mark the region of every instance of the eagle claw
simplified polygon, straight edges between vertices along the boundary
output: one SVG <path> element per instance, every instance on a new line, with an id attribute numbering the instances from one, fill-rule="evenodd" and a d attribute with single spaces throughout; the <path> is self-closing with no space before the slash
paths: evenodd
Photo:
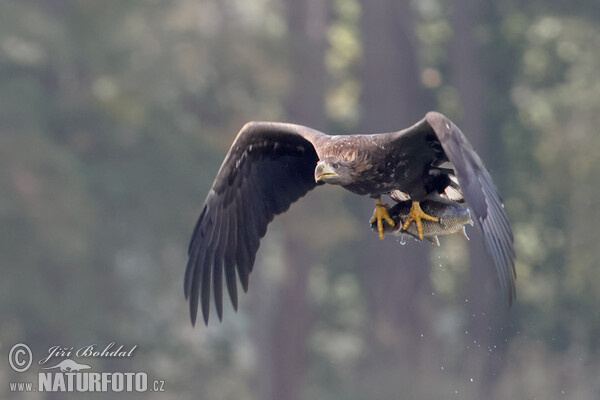
<path id="1" fill-rule="evenodd" d="M 384 235 L 383 220 L 385 220 L 391 227 L 395 227 L 395 223 L 388 213 L 389 205 L 382 203 L 380 198 L 375 198 L 376 205 L 373 216 L 370 220 L 370 224 L 377 222 L 377 229 L 380 239 L 384 239 Z"/>
<path id="2" fill-rule="evenodd" d="M 410 224 L 410 222 L 415 221 L 419 237 L 422 241 L 423 237 L 422 219 L 429 220 L 437 222 L 439 219 L 435 217 L 431 216 L 427 214 L 422 210 L 418 201 L 413 201 L 408 217 L 401 228 L 406 231 Z"/>

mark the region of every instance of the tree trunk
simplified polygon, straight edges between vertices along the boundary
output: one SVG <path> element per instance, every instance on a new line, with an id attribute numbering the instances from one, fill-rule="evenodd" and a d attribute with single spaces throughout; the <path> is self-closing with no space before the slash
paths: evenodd
<path id="1" fill-rule="evenodd" d="M 290 68 L 293 74 L 292 90 L 286 104 L 286 112 L 288 121 L 310 126 L 317 129 L 325 130 L 327 119 L 324 106 L 324 100 L 326 85 L 325 53 L 327 45 L 327 22 L 328 10 L 325 2 L 318 0 L 287 0 L 287 20 L 289 32 Z"/>
<path id="2" fill-rule="evenodd" d="M 283 275 L 279 287 L 272 293 L 274 298 L 269 299 L 269 315 L 263 315 L 261 319 L 264 326 L 257 326 L 258 365 L 261 371 L 258 375 L 259 383 L 259 398 L 269 400 L 293 400 L 301 398 L 301 389 L 307 362 L 305 355 L 306 344 L 312 318 L 309 304 L 306 296 L 309 272 L 312 261 L 309 255 L 313 252 L 303 235 L 288 229 L 293 223 L 284 227 L 284 256 Z M 289 33 L 289 57 L 290 69 L 293 75 L 292 89 L 285 105 L 287 121 L 313 127 L 317 129 L 326 130 L 326 117 L 324 109 L 324 99 L 326 76 L 324 60 L 326 45 L 327 4 L 318 0 L 288 0 L 286 14 Z M 310 197 L 302 201 L 310 204 Z M 310 205 L 304 210 L 311 210 Z"/>
<path id="3" fill-rule="evenodd" d="M 485 160 L 487 151 L 484 105 L 485 81 L 480 67 L 482 55 L 475 36 L 475 28 L 481 21 L 481 4 L 475 0 L 456 0 L 453 4 L 453 11 L 451 22 L 454 34 L 451 41 L 451 51 L 450 58 L 453 84 L 459 93 L 462 114 L 456 121 L 467 136 L 480 156 Z M 465 366 L 467 373 L 480 383 L 478 387 L 482 397 L 487 393 L 493 376 L 494 358 L 490 357 L 487 349 L 494 345 L 493 331 L 489 329 L 498 319 L 498 306 L 493 300 L 499 300 L 499 296 L 494 296 L 498 291 L 498 285 L 494 277 L 495 271 L 491 260 L 484 249 L 480 233 L 471 229 L 472 237 L 469 245 L 470 265 L 469 282 L 466 296 L 469 300 L 469 311 L 468 336 L 464 338 L 473 348 L 475 342 L 482 347 L 477 347 L 478 351 L 472 352 Z"/>
<path id="4" fill-rule="evenodd" d="M 390 237 L 381 242 L 375 233 L 367 230 L 361 244 L 360 265 L 364 274 L 362 280 L 367 309 L 366 338 L 370 346 L 368 363 L 374 363 L 375 367 L 400 360 L 415 362 L 419 356 L 419 339 L 421 333 L 426 334 L 429 330 L 428 316 L 424 315 L 425 295 L 431 297 L 429 251 L 426 243 L 410 243 L 405 247 Z M 412 12 L 409 1 L 385 0 L 364 1 L 362 9 L 363 45 L 364 55 L 362 105 L 363 115 L 362 132 L 384 132 L 395 131 L 411 125 L 423 117 L 427 109 L 426 95 L 419 82 L 419 72 L 417 58 L 417 46 L 412 19 Z M 370 200 L 361 213 L 369 216 L 375 206 Z"/>

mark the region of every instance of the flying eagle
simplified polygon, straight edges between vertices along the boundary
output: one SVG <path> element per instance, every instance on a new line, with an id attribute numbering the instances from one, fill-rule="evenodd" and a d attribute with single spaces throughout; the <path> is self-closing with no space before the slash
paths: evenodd
<path id="1" fill-rule="evenodd" d="M 482 231 L 484 244 L 496 267 L 502 289 L 511 305 L 515 295 L 515 256 L 512 231 L 497 189 L 479 157 L 461 131 L 447 118 L 440 113 L 430 112 L 422 120 L 407 129 L 390 133 L 331 136 L 307 127 L 287 123 L 249 122 L 239 132 L 220 168 L 205 201 L 204 206 L 194 229 L 188 252 L 189 258 L 184 277 L 184 294 L 189 303 L 191 320 L 194 325 L 200 300 L 204 322 L 208 323 L 211 283 L 218 317 L 222 320 L 222 298 L 223 274 L 233 306 L 237 311 L 236 270 L 244 292 L 248 289 L 249 278 L 260 242 L 274 216 L 285 212 L 291 204 L 321 183 L 335 184 L 360 195 L 368 195 L 375 199 L 375 211 L 371 220 L 383 240 L 385 224 L 394 224 L 381 200 L 381 195 L 390 194 L 396 199 L 399 193 L 413 201 L 409 217 L 404 224 L 404 229 L 414 222 L 422 239 L 422 220 L 437 220 L 422 211 L 419 202 L 447 193 L 453 189 L 469 206 L 473 219 Z"/>

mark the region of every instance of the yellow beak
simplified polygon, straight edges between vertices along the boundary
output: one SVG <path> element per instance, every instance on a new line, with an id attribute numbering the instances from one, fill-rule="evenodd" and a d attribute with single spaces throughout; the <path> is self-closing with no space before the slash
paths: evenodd
<path id="1" fill-rule="evenodd" d="M 315 169 L 315 182 L 320 182 L 324 180 L 324 178 L 325 178 L 338 175 L 331 167 L 329 164 L 323 161 L 320 161 L 317 165 Z"/>

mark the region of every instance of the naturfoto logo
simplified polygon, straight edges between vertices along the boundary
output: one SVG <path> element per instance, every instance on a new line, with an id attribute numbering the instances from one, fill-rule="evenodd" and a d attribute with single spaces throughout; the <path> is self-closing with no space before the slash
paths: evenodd
<path id="1" fill-rule="evenodd" d="M 164 392 L 165 381 L 160 379 L 149 380 L 146 372 L 118 371 L 103 372 L 91 371 L 92 367 L 86 363 L 78 362 L 71 358 L 124 358 L 131 357 L 137 348 L 137 344 L 130 347 L 123 345 L 117 346 L 114 341 L 103 347 L 94 344 L 78 348 L 58 346 L 53 346 L 48 349 L 47 355 L 38 362 L 44 371 L 38 371 L 37 385 L 33 380 L 22 380 L 9 382 L 10 392 L 135 392 Z M 9 350 L 8 359 L 10 367 L 17 373 L 25 373 L 32 365 L 33 353 L 28 345 L 23 343 L 17 343 Z"/>

